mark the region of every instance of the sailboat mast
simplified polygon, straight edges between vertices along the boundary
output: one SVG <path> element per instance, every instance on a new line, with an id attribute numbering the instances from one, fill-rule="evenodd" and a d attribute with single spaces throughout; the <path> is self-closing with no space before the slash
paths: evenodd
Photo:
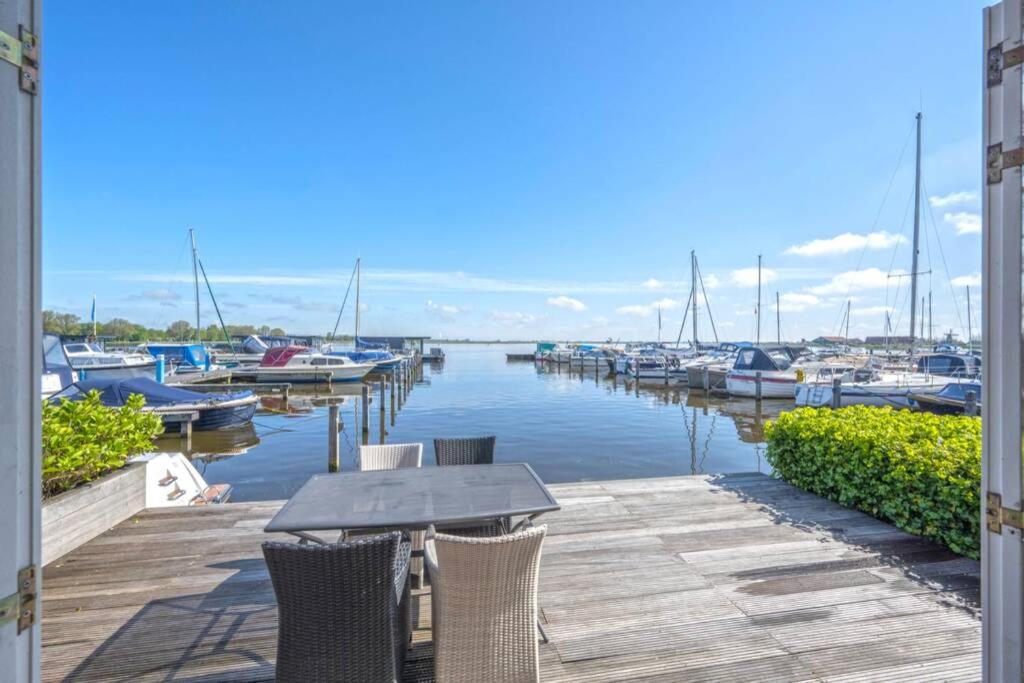
<path id="1" fill-rule="evenodd" d="M 359 329 L 360 325 L 360 293 L 361 271 L 361 259 L 357 257 L 356 268 L 356 292 L 355 315 L 354 346 L 358 350 Z"/>
<path id="2" fill-rule="evenodd" d="M 847 306 L 846 317 L 845 340 L 847 347 L 849 347 L 850 343 L 849 327 L 850 325 L 851 301 L 852 300 L 848 300 Z"/>
<path id="3" fill-rule="evenodd" d="M 776 303 L 777 325 L 777 341 L 781 346 L 781 328 L 780 305 L 780 298 L 778 290 L 776 293 Z"/>
<path id="4" fill-rule="evenodd" d="M 695 251 L 691 249 L 691 270 L 692 280 L 691 291 L 693 292 L 692 299 L 692 314 L 693 318 L 692 322 L 693 332 L 693 346 L 694 352 L 696 352 L 698 341 L 698 333 L 697 310 L 698 310 L 696 289 L 697 285 L 697 269 Z"/>
<path id="5" fill-rule="evenodd" d="M 195 308 L 195 320 L 196 318 L 195 335 L 196 341 L 200 342 L 200 310 L 199 287 L 197 257 L 197 252 L 194 232 L 193 228 L 189 228 L 189 232 L 191 244 L 193 272 L 194 280 Z"/>
<path id="6" fill-rule="evenodd" d="M 911 301 L 910 324 L 911 352 L 913 351 L 916 324 L 917 283 L 919 250 L 921 171 L 921 145 L 922 115 L 919 111 L 916 116 L 916 157 L 914 203 L 914 227 L 912 248 L 911 285 Z"/>
<path id="7" fill-rule="evenodd" d="M 973 339 L 972 328 L 971 312 L 970 289 L 969 284 L 966 288 L 968 321 L 968 352 L 972 352 L 972 343 Z"/>
<path id="8" fill-rule="evenodd" d="M 934 334 L 933 319 L 932 315 L 933 311 L 932 306 L 932 292 L 933 291 L 929 290 L 928 295 L 928 332 L 927 339 L 930 341 L 934 339 Z"/>
<path id="9" fill-rule="evenodd" d="M 757 316 L 756 339 L 756 343 L 760 345 L 761 313 L 761 282 L 762 260 L 762 255 L 758 254 L 758 274 L 757 297 L 756 318 Z"/>

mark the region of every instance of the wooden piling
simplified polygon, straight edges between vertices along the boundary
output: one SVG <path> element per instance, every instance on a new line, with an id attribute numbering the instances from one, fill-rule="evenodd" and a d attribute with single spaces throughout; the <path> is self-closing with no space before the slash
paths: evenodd
<path id="1" fill-rule="evenodd" d="M 841 378 L 833 378 L 832 382 L 831 409 L 837 409 L 841 407 L 842 393 L 841 382 Z"/>
<path id="2" fill-rule="evenodd" d="M 978 414 L 977 401 L 977 397 L 974 391 L 969 390 L 965 394 L 965 402 L 964 411 L 966 415 L 975 416 Z"/>
<path id="3" fill-rule="evenodd" d="M 365 436 L 369 434 L 369 386 L 365 384 L 361 384 L 361 391 L 362 407 L 361 416 L 362 432 Z"/>
<path id="4" fill-rule="evenodd" d="M 760 370 L 755 373 L 755 399 L 759 402 L 762 398 L 762 374 Z"/>
<path id="5" fill-rule="evenodd" d="M 711 390 L 710 382 L 710 372 L 708 366 L 702 366 L 702 386 L 706 393 Z"/>
<path id="6" fill-rule="evenodd" d="M 328 471 L 333 473 L 340 471 L 340 454 L 339 431 L 339 406 L 330 404 L 328 412 Z"/>
<path id="7" fill-rule="evenodd" d="M 382 379 L 379 384 L 380 395 L 379 400 L 379 405 L 380 419 L 382 430 L 384 424 L 386 411 L 385 404 L 385 383 Z"/>

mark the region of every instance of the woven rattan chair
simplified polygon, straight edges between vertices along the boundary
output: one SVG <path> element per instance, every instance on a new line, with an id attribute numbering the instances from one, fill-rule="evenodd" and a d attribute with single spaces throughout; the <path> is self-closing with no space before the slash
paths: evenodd
<path id="1" fill-rule="evenodd" d="M 539 680 L 538 612 L 537 596 L 541 549 L 547 527 L 542 525 L 509 535 L 489 538 L 470 538 L 438 534 L 426 544 L 425 556 L 432 589 L 432 624 L 434 648 L 435 676 L 438 683 L 506 683 L 535 682 Z"/>
<path id="2" fill-rule="evenodd" d="M 368 445 L 360 445 L 358 452 L 358 465 L 360 471 L 379 470 L 386 470 L 410 467 L 420 467 L 422 463 L 423 444 L 419 443 L 411 443 L 409 444 Z"/>
<path id="3" fill-rule="evenodd" d="M 434 439 L 434 444 L 436 464 L 440 466 L 492 464 L 494 460 L 494 452 L 496 440 L 496 436 L 488 436 L 484 437 Z"/>
<path id="4" fill-rule="evenodd" d="M 263 551 L 277 599 L 279 620 L 276 671 L 276 683 L 350 682 L 358 683 L 399 681 L 411 635 L 409 565 L 410 545 L 399 531 L 333 545 L 303 545 L 273 542 L 263 543 Z"/>
<path id="5" fill-rule="evenodd" d="M 407 444 L 369 445 L 360 445 L 358 452 L 358 463 L 360 471 L 381 470 L 404 468 L 416 468 L 421 467 L 423 446 L 420 442 Z M 417 587 L 422 586 L 423 568 L 423 562 L 422 557 L 414 557 L 411 563 L 411 573 L 417 577 Z M 425 531 L 409 531 L 413 551 L 423 551 Z M 360 535 L 356 534 L 345 534 L 343 538 Z"/>

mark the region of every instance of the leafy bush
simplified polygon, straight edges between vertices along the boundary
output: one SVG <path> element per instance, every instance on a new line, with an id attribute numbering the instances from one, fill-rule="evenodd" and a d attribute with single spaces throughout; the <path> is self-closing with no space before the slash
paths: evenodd
<path id="1" fill-rule="evenodd" d="M 98 392 L 92 391 L 81 401 L 63 401 L 57 404 L 44 401 L 42 419 L 42 461 L 43 496 L 50 496 L 90 481 L 123 466 L 128 458 L 149 448 L 154 437 L 163 431 L 162 422 L 159 416 L 141 411 L 145 403 L 144 396 L 132 395 L 124 407 L 118 408 L 107 407 L 102 404 Z"/>
<path id="2" fill-rule="evenodd" d="M 892 523 L 905 531 L 937 541 L 958 553 L 978 559 L 980 541 L 981 418 L 961 416 L 946 416 L 856 405 L 838 410 L 803 408 L 784 413 L 767 427 L 767 458 L 777 475 L 798 487 Z"/>

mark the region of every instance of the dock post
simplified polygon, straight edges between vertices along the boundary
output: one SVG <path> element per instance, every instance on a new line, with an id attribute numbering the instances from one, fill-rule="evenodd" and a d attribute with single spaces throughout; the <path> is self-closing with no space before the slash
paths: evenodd
<path id="1" fill-rule="evenodd" d="M 385 415 L 386 411 L 385 406 L 385 383 L 382 378 L 379 384 L 380 394 L 379 403 L 380 418 L 381 426 L 383 426 L 385 419 Z"/>
<path id="2" fill-rule="evenodd" d="M 394 426 L 395 422 L 396 402 L 396 382 L 395 373 L 393 372 L 389 375 L 390 381 L 390 388 L 391 426 Z"/>
<path id="3" fill-rule="evenodd" d="M 165 380 L 165 357 L 163 353 L 156 356 L 155 373 L 155 381 L 159 383 L 163 384 Z"/>
<path id="4" fill-rule="evenodd" d="M 755 373 L 755 399 L 759 402 L 762 398 L 762 374 L 760 370 Z"/>
<path id="5" fill-rule="evenodd" d="M 363 436 L 368 436 L 369 432 L 369 388 L 366 384 L 362 384 L 361 387 L 362 411 L 361 420 Z"/>
<path id="6" fill-rule="evenodd" d="M 667 386 L 669 383 L 669 369 L 668 360 L 669 359 L 665 358 L 664 369 L 664 384 Z"/>
<path id="7" fill-rule="evenodd" d="M 841 407 L 841 399 L 842 395 L 841 382 L 841 378 L 834 378 L 832 382 L 831 409 L 837 409 Z"/>
<path id="8" fill-rule="evenodd" d="M 708 366 L 702 366 L 702 386 L 706 393 L 711 390 L 710 382 L 710 375 Z"/>
<path id="9" fill-rule="evenodd" d="M 336 405 L 330 405 L 328 415 L 328 471 L 333 473 L 340 470 L 339 418 L 339 407 Z"/>
<path id="10" fill-rule="evenodd" d="M 964 414 L 971 416 L 975 416 L 978 414 L 976 392 L 968 390 L 965 394 L 965 399 Z"/>

